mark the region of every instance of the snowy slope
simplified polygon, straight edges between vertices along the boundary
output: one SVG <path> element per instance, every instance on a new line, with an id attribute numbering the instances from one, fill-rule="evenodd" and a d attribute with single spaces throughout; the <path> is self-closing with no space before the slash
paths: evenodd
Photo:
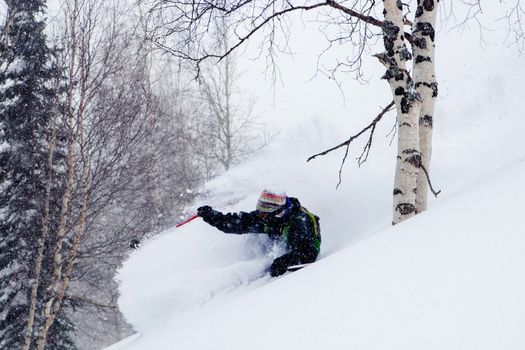
<path id="1" fill-rule="evenodd" d="M 388 229 L 321 260 L 314 265 L 236 296 L 207 304 L 184 317 L 168 320 L 122 349 L 345 349 L 521 349 L 525 348 L 525 281 L 522 276 L 525 266 L 525 224 L 518 219 L 525 210 L 525 183 L 516 180 L 525 175 L 525 158 L 518 163 L 484 182 L 477 184 L 429 211 L 407 222 Z"/>
<path id="2" fill-rule="evenodd" d="M 335 105 L 332 100 L 309 98 L 321 89 L 331 96 L 339 96 L 338 89 L 319 80 L 306 84 L 299 82 L 304 62 L 283 63 L 284 81 L 297 82 L 277 90 L 273 120 L 282 131 L 278 140 L 258 155 L 206 185 L 209 196 L 194 205 L 209 204 L 222 211 L 253 210 L 258 193 L 264 188 L 284 189 L 321 217 L 323 240 L 321 258 L 315 265 L 277 279 L 269 279 L 263 271 L 280 251 L 259 235 L 225 235 L 198 220 L 150 239 L 119 270 L 120 292 L 119 307 L 138 334 L 107 349 L 116 350 L 179 349 L 463 349 L 525 349 L 525 253 L 525 223 L 522 218 L 525 207 L 525 142 L 522 135 L 525 129 L 522 83 L 525 79 L 525 59 L 497 40 L 480 48 L 476 33 L 467 31 L 441 32 L 447 39 L 439 42 L 437 63 L 440 90 L 435 127 L 432 179 L 434 185 L 443 191 L 438 200 L 431 199 L 429 211 L 391 228 L 391 199 L 396 145 L 389 146 L 393 115 L 378 127 L 370 160 L 358 170 L 352 160 L 360 154 L 359 144 L 352 148 L 340 188 L 335 190 L 341 151 L 307 164 L 306 157 L 335 145 L 357 131 L 391 99 L 387 84 L 373 76 L 369 85 L 347 91 L 347 106 Z M 310 57 L 299 52 L 295 58 Z M 262 100 L 263 107 L 273 103 Z"/>

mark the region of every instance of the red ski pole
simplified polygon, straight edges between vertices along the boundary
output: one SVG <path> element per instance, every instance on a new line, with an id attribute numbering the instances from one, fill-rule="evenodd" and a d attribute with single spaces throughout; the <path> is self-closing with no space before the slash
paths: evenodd
<path id="1" fill-rule="evenodd" d="M 189 218 L 175 225 L 177 228 L 186 224 L 195 219 L 199 217 L 198 215 L 194 215 Z"/>
<path id="2" fill-rule="evenodd" d="M 194 215 L 189 218 L 175 225 L 177 228 L 188 223 L 189 222 L 199 217 L 198 215 Z M 130 248 L 133 249 L 137 249 L 140 247 L 140 243 L 138 239 L 133 239 L 130 243 Z"/>

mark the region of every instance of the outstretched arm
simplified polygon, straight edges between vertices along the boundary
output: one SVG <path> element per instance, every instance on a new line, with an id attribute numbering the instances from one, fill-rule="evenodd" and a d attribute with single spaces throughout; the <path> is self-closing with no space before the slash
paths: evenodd
<path id="1" fill-rule="evenodd" d="M 204 221 L 222 231 L 226 233 L 242 234 L 245 233 L 263 233 L 264 229 L 262 224 L 253 212 L 249 213 L 244 212 L 236 213 L 230 213 L 224 214 L 215 210 L 208 206 L 198 208 L 197 213 Z"/>

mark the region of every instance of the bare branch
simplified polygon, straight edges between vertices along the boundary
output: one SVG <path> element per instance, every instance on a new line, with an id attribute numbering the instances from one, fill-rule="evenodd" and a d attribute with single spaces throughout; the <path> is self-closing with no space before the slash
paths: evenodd
<path id="1" fill-rule="evenodd" d="M 318 156 L 322 156 L 342 147 L 347 146 L 354 140 L 356 139 L 369 129 L 375 127 L 375 126 L 387 112 L 391 110 L 394 105 L 394 100 L 388 104 L 374 120 L 366 127 L 357 134 L 352 136 L 347 140 L 340 144 L 329 149 L 309 157 L 306 162 L 308 162 L 318 157 Z"/>
<path id="2" fill-rule="evenodd" d="M 327 2 L 329 6 L 339 10 L 351 16 L 359 19 L 365 22 L 375 26 L 381 27 L 383 26 L 383 22 L 382 21 L 370 16 L 364 15 L 349 8 L 338 3 L 338 2 L 331 0 L 327 0 Z"/>
<path id="3" fill-rule="evenodd" d="M 331 23 L 341 27 L 340 37 L 332 40 L 336 42 L 350 41 L 353 47 L 356 46 L 355 57 L 349 58 L 347 63 L 340 63 L 337 67 L 346 67 L 359 72 L 361 67 L 361 57 L 371 36 L 368 27 L 382 28 L 383 22 L 371 15 L 375 7 L 375 1 L 365 1 L 361 4 L 345 5 L 333 0 L 328 0 L 311 4 L 295 4 L 291 1 L 279 2 L 272 0 L 258 2 L 251 0 L 236 1 L 220 4 L 213 2 L 197 2 L 186 0 L 178 0 L 160 1 L 156 0 L 146 14 L 144 20 L 150 22 L 149 39 L 160 50 L 176 57 L 193 63 L 199 76 L 201 63 L 209 59 L 216 59 L 220 61 L 251 39 L 255 34 L 264 31 L 260 47 L 268 46 L 268 65 L 275 67 L 274 56 L 277 50 L 290 53 L 289 48 L 274 48 L 279 41 L 277 35 L 281 32 L 287 39 L 290 34 L 288 16 L 293 12 L 305 12 L 326 7 L 335 11 L 323 13 L 330 18 L 326 23 Z M 212 26 L 214 21 L 219 21 L 225 18 L 230 18 L 230 31 L 235 34 L 235 42 L 226 50 L 214 45 Z M 355 42 L 351 37 L 355 35 L 363 36 Z"/>
<path id="4" fill-rule="evenodd" d="M 426 176 L 429 186 L 430 189 L 434 196 L 437 198 L 437 197 L 441 192 L 441 190 L 437 191 L 435 191 L 432 185 L 427 169 L 421 164 L 420 163 L 420 167 L 424 172 Z"/>
<path id="5" fill-rule="evenodd" d="M 194 57 L 187 53 L 185 53 L 180 50 L 174 49 L 162 43 L 157 39 L 153 40 L 156 45 L 163 50 L 181 58 L 195 62 L 199 66 L 202 61 L 211 58 L 216 58 L 220 61 L 230 54 L 253 36 L 253 35 L 270 22 L 288 13 L 295 11 L 309 11 L 324 6 L 328 6 L 328 1 L 322 2 L 308 6 L 296 6 L 289 4 L 291 6 L 268 16 L 260 23 L 256 25 L 244 35 L 238 37 L 238 41 L 225 52 L 218 54 L 205 54 L 199 57 Z M 225 8 L 216 6 L 212 4 L 208 4 L 207 11 L 214 9 L 221 11 L 227 14 L 230 14 L 251 1 L 246 1 L 241 4 L 236 6 L 229 10 Z M 191 18 L 194 23 L 189 23 L 195 25 L 197 24 L 195 22 L 202 18 L 203 13 L 195 18 Z M 264 11 L 252 19 L 252 24 L 260 17 L 263 15 Z"/>
<path id="6" fill-rule="evenodd" d="M 339 171 L 339 181 L 336 188 L 341 184 L 342 180 L 342 170 L 347 158 L 349 149 L 351 142 L 359 137 L 368 130 L 371 129 L 370 134 L 368 141 L 363 150 L 363 151 L 358 159 L 359 166 L 365 162 L 368 157 L 369 152 L 372 145 L 372 141 L 375 129 L 377 124 L 387 112 L 391 110 L 394 106 L 394 100 L 388 104 L 374 120 L 366 127 L 357 134 L 352 136 L 346 141 L 338 145 L 320 153 L 314 155 L 308 158 L 307 162 L 314 159 L 319 156 L 325 155 L 335 150 L 346 146 L 345 154 L 342 160 L 341 165 Z"/>
<path id="7" fill-rule="evenodd" d="M 508 30 L 508 37 L 506 41 L 511 45 L 516 45 L 517 49 L 521 52 L 523 52 L 525 44 L 525 8 L 521 5 L 520 0 L 516 0 L 514 4 L 509 6 L 504 17 L 499 19 L 499 21 L 506 21 Z"/>

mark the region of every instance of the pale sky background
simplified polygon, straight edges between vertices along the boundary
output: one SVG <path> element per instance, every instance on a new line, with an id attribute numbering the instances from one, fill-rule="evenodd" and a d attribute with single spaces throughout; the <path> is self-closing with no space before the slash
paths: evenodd
<path id="1" fill-rule="evenodd" d="M 376 104 L 369 106 L 369 114 L 364 120 L 376 115 L 380 106 L 384 106 L 391 100 L 389 85 L 379 79 L 385 69 L 370 55 L 382 51 L 382 42 L 378 43 L 377 49 L 371 51 L 364 60 L 364 73 L 370 84 L 364 85 L 354 80 L 352 74 L 338 74 L 342 89 L 332 80 L 317 72 L 317 62 L 318 56 L 326 46 L 325 36 L 317 29 L 322 25 L 311 21 L 317 15 L 315 11 L 296 17 L 290 40 L 290 49 L 293 55 L 281 54 L 276 58 L 280 77 L 276 83 L 272 81 L 270 72 L 267 72 L 265 58 L 254 59 L 257 50 L 254 44 L 239 51 L 239 69 L 243 72 L 239 85 L 256 100 L 255 114 L 278 126 L 291 120 L 295 122 L 313 117 L 323 116 L 335 123 L 356 116 L 352 114 L 353 106 L 360 103 L 370 95 L 376 95 Z M 495 60 L 499 61 L 517 54 L 517 47 L 501 44 L 501 31 L 506 25 L 506 21 L 495 21 L 504 15 L 503 3 L 483 0 L 482 29 L 474 20 L 463 26 L 457 25 L 465 17 L 464 7 L 457 3 L 451 5 L 446 1 L 440 2 L 441 10 L 438 16 L 439 27 L 436 42 L 437 77 L 441 89 L 447 89 L 447 82 L 440 80 L 440 71 L 454 69 L 461 75 L 461 67 L 466 64 L 481 64 Z M 444 52 L 440 51 L 440 42 L 448 39 L 450 31 L 461 32 L 479 31 L 479 42 L 461 42 L 457 35 L 452 36 L 457 40 L 457 50 Z M 483 52 L 483 47 L 493 47 L 500 46 L 499 57 L 487 56 L 475 57 L 471 55 L 475 52 Z M 59 0 L 48 1 L 48 16 L 51 20 L 59 10 Z M 332 63 L 328 57 L 343 57 L 345 48 L 331 50 L 321 63 Z M 0 1 L 0 13 L 5 13 L 5 3 Z M 450 17 L 448 11 L 452 5 L 456 16 Z M 494 50 L 489 50 L 493 56 Z"/>

